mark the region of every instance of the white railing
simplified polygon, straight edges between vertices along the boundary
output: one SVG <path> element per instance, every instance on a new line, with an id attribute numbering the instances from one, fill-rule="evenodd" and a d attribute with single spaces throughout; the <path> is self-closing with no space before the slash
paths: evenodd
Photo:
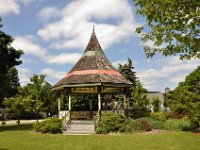
<path id="1" fill-rule="evenodd" d="M 59 114 L 59 118 L 62 119 L 62 126 L 63 130 L 66 130 L 71 127 L 70 114 L 70 112 L 68 111 L 60 111 Z"/>

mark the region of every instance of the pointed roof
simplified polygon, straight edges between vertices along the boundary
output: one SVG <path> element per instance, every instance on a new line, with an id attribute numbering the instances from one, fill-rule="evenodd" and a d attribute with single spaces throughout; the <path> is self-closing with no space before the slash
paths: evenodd
<path id="1" fill-rule="evenodd" d="M 95 34 L 94 28 L 88 44 L 82 56 L 72 69 L 53 87 L 56 87 L 65 85 L 76 84 L 88 84 L 97 83 L 104 84 L 104 83 L 119 84 L 131 85 L 133 84 L 124 77 L 112 66 L 110 62 L 105 55 L 99 43 Z"/>

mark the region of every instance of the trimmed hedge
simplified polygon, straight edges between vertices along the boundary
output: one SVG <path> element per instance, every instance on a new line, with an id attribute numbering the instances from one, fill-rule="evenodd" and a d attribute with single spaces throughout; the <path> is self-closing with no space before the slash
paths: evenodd
<path id="1" fill-rule="evenodd" d="M 62 124 L 61 119 L 55 118 L 47 118 L 47 119 L 41 122 L 38 122 L 33 125 L 33 127 L 36 132 L 47 133 L 51 133 L 53 134 L 58 133 L 62 133 Z"/>

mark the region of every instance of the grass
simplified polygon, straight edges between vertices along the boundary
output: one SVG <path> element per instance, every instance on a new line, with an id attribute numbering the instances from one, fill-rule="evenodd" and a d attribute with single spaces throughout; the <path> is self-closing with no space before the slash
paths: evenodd
<path id="1" fill-rule="evenodd" d="M 82 136 L 74 135 L 65 135 L 59 134 L 55 135 L 49 134 L 39 134 L 32 132 L 32 124 L 19 125 L 21 126 L 12 125 L 0 126 L 0 150 L 56 150 L 54 149 L 64 150 L 68 149 L 73 150 L 130 150 L 161 150 L 159 149 L 166 150 L 180 150 L 185 149 L 190 150 L 200 150 L 200 136 L 187 132 L 171 132 L 163 134 L 140 134 L 142 133 L 134 134 L 108 135 L 80 135 Z"/>

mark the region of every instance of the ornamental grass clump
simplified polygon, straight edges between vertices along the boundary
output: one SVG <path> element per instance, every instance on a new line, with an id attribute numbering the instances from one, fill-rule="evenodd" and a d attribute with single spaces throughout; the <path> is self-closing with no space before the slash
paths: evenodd
<path id="1" fill-rule="evenodd" d="M 127 122 L 125 122 L 121 131 L 128 133 L 133 133 L 137 132 L 150 131 L 152 130 L 151 126 L 145 118 L 142 118 L 134 120 L 130 119 L 125 121 Z"/>

